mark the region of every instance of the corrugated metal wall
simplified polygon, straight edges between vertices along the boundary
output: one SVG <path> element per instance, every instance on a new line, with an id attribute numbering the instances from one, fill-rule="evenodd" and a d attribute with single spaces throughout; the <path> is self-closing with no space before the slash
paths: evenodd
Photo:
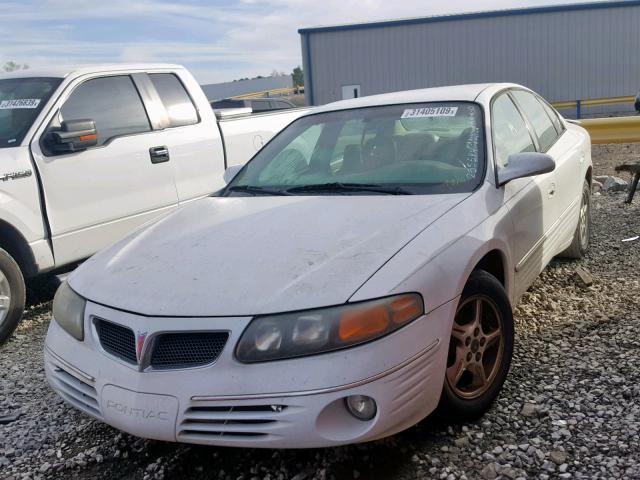
<path id="1" fill-rule="evenodd" d="M 640 6 L 631 5 L 619 8 L 520 14 L 459 20 L 448 20 L 428 23 L 324 32 L 311 32 L 302 35 L 305 74 L 311 74 L 314 104 L 322 104 L 341 99 L 342 85 L 360 84 L 362 95 L 435 86 L 482 82 L 514 82 L 528 86 L 551 101 L 594 98 L 636 94 L 640 88 Z M 309 53 L 305 55 L 305 42 L 309 42 Z"/>

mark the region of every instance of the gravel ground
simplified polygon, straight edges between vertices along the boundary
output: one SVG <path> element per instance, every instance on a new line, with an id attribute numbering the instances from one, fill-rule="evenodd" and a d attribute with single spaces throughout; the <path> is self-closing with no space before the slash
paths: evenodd
<path id="1" fill-rule="evenodd" d="M 620 240 L 640 234 L 640 198 L 632 206 L 622 204 L 624 193 L 595 195 L 593 199 L 593 247 L 583 262 L 553 262 L 533 285 L 515 312 L 517 340 L 512 368 L 503 391 L 492 410 L 476 423 L 449 426 L 431 418 L 403 433 L 381 441 L 363 445 L 320 450 L 290 451 L 242 450 L 170 444 L 139 439 L 109 428 L 64 405 L 45 385 L 42 363 L 42 346 L 50 316 L 51 283 L 44 281 L 32 286 L 25 320 L 12 340 L 0 348 L 0 478 L 7 480 L 63 478 L 157 479 L 170 478 L 241 480 L 375 479 L 612 478 L 640 479 L 640 370 L 637 362 L 640 355 L 640 282 L 638 264 L 640 241 L 624 243 Z M 593 148 L 597 174 L 611 174 L 613 166 L 633 156 L 637 147 L 607 146 Z M 593 284 L 587 287 L 574 272 L 581 266 L 593 276 Z"/>

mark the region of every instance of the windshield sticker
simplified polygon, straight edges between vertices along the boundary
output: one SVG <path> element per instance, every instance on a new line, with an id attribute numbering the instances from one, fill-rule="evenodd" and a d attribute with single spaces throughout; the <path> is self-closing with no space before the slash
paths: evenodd
<path id="1" fill-rule="evenodd" d="M 410 109 L 405 109 L 401 117 L 403 119 L 418 118 L 441 117 L 451 117 L 455 116 L 458 110 L 458 107 L 424 107 L 426 108 Z"/>
<path id="2" fill-rule="evenodd" d="M 0 101 L 0 110 L 17 109 L 33 109 L 37 108 L 40 102 L 40 99 L 13 99 L 11 100 L 6 100 Z"/>

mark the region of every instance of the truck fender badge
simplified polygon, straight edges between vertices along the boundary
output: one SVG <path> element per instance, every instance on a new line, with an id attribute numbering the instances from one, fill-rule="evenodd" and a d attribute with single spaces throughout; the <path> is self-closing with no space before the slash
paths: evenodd
<path id="1" fill-rule="evenodd" d="M 18 171 L 6 173 L 4 174 L 0 174 L 0 180 L 4 182 L 17 179 L 29 177 L 33 174 L 32 170 L 21 170 L 23 171 Z"/>

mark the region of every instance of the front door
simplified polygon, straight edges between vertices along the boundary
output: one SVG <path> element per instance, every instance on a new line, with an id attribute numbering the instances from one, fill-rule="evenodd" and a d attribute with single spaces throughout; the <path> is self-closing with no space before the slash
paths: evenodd
<path id="1" fill-rule="evenodd" d="M 127 75 L 115 75 L 89 79 L 76 83 L 69 94 L 60 101 L 51 120 L 33 140 L 31 148 L 41 181 L 54 250 L 56 264 L 61 265 L 85 258 L 98 250 L 122 237 L 136 227 L 176 207 L 178 202 L 171 162 L 153 163 L 149 150 L 159 146 L 159 134 L 153 131 L 143 103 L 131 77 Z M 46 150 L 46 143 L 42 140 L 50 129 L 59 128 L 60 121 L 90 119 L 95 121 L 98 137 L 98 145 L 77 153 L 54 155 Z"/>
<path id="2" fill-rule="evenodd" d="M 504 202 L 508 206 L 514 226 L 514 236 L 511 242 L 511 255 L 515 270 L 515 287 L 514 298 L 517 299 L 528 287 L 546 265 L 545 252 L 545 234 L 557 220 L 555 207 L 556 179 L 554 172 L 514 180 L 501 187 L 504 192 Z M 515 153 L 536 151 L 536 139 L 508 93 L 505 92 L 495 99 L 492 106 L 492 132 L 495 150 L 496 167 L 498 171 L 508 165 L 508 156 Z"/>

